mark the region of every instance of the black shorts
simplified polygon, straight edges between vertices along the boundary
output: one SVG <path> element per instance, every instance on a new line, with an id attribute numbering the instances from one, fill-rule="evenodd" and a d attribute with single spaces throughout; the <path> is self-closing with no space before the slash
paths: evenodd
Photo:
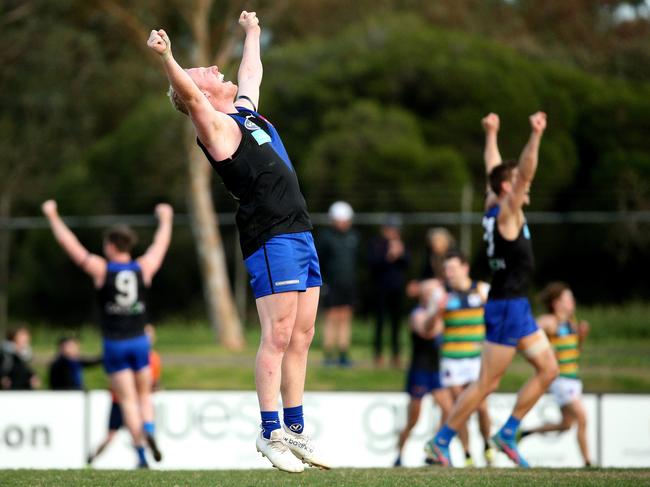
<path id="1" fill-rule="evenodd" d="M 327 283 L 324 283 L 321 289 L 321 303 L 324 308 L 328 308 L 342 306 L 355 306 L 356 294 L 354 286 L 342 285 L 331 285 Z"/>
<path id="2" fill-rule="evenodd" d="M 120 429 L 124 425 L 122 413 L 121 408 L 119 403 L 112 402 L 109 419 L 109 431 L 116 431 Z"/>

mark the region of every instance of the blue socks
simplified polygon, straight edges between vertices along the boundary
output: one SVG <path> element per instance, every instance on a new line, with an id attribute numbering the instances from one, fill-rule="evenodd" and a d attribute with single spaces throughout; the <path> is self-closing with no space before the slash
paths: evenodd
<path id="1" fill-rule="evenodd" d="M 448 448 L 450 443 L 453 438 L 457 433 L 456 430 L 451 429 L 446 423 L 437 433 L 434 439 L 435 444 L 442 447 Z"/>
<path id="2" fill-rule="evenodd" d="M 298 406 L 289 408 L 284 408 L 284 412 L 283 417 L 284 423 L 289 430 L 294 433 L 298 434 L 302 434 L 304 429 L 304 422 L 303 409 L 302 404 Z"/>
<path id="3" fill-rule="evenodd" d="M 499 435 L 504 439 L 509 441 L 514 440 L 521 421 L 522 420 L 518 419 L 511 415 L 503 426 L 499 432 Z"/>
<path id="4" fill-rule="evenodd" d="M 280 424 L 279 415 L 277 411 L 261 411 L 261 420 L 262 434 L 264 438 L 269 439 L 272 431 L 280 428 Z"/>
<path id="5" fill-rule="evenodd" d="M 145 448 L 142 446 L 137 446 L 136 449 L 140 465 L 146 465 L 147 463 L 146 457 L 145 454 Z"/>
<path id="6" fill-rule="evenodd" d="M 155 426 L 153 422 L 144 422 L 143 425 L 143 429 L 146 434 L 150 436 L 154 436 L 155 432 Z"/>

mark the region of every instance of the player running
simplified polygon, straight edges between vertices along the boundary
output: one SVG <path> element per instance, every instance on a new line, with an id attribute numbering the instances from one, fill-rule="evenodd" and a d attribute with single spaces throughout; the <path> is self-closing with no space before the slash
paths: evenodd
<path id="1" fill-rule="evenodd" d="M 406 390 L 410 397 L 407 416 L 407 422 L 403 431 L 399 434 L 398 447 L 398 456 L 394 464 L 395 468 L 401 466 L 401 459 L 403 448 L 420 415 L 422 398 L 431 392 L 434 401 L 441 409 L 441 425 L 445 422 L 452 405 L 452 399 L 450 393 L 442 385 L 440 379 L 440 364 L 439 353 L 442 328 L 441 312 L 445 297 L 444 289 L 438 280 L 428 279 L 419 283 L 419 303 L 412 312 L 409 319 L 412 346 L 411 363 L 408 372 Z"/>
<path id="2" fill-rule="evenodd" d="M 483 221 L 488 258 L 492 273 L 492 283 L 485 309 L 486 340 L 483 349 L 479 379 L 466 389 L 454 406 L 447 422 L 425 448 L 431 462 L 445 466 L 450 466 L 449 443 L 472 413 L 490 393 L 495 391 L 518 349 L 535 368 L 535 374 L 520 390 L 511 416 L 492 439 L 495 445 L 520 467 L 530 466 L 518 451 L 515 439 L 521 420 L 534 405 L 558 374 L 557 362 L 544 332 L 538 328 L 532 315 L 527 295 L 534 262 L 530 234 L 523 212 L 523 206 L 529 203 L 529 190 L 537 168 L 539 147 L 546 125 L 546 114 L 539 112 L 530 116 L 531 134 L 518 162 L 502 162 L 497 145 L 499 117 L 493 113 L 482 119 L 486 135 L 485 160 L 489 184 L 485 202 L 486 212 Z"/>
<path id="3" fill-rule="evenodd" d="M 173 213 L 171 206 L 164 204 L 157 205 L 155 210 L 159 223 L 152 244 L 142 256 L 134 260 L 131 255 L 131 251 L 136 242 L 136 235 L 128 226 L 120 225 L 108 229 L 105 235 L 103 246 L 104 257 L 93 254 L 84 247 L 59 216 L 56 201 L 48 200 L 41 207 L 47 217 L 56 240 L 73 261 L 92 278 L 98 297 L 103 345 L 104 367 L 110 378 L 111 388 L 118 398 L 125 423 L 132 437 L 138 456 L 138 468 L 148 468 L 144 446 L 147 441 L 156 460 L 161 458 L 155 440 L 154 414 L 151 396 L 151 374 L 149 358 L 150 344 L 144 330 L 147 320 L 146 292 L 163 261 L 171 240 Z"/>
<path id="4" fill-rule="evenodd" d="M 460 251 L 452 251 L 447 253 L 443 261 L 443 270 L 446 281 L 447 299 L 443 314 L 444 326 L 442 350 L 441 373 L 442 385 L 450 391 L 454 401 L 457 401 L 463 391 L 473 382 L 479 379 L 482 346 L 485 336 L 484 313 L 484 305 L 487 300 L 489 287 L 487 283 L 471 279 L 469 263 Z M 494 451 L 490 442 L 490 419 L 487 406 L 487 401 L 483 400 L 477 409 L 480 429 L 484 444 L 484 453 L 487 466 L 491 465 L 494 458 Z M 464 449 L 467 466 L 473 466 L 473 461 L 470 453 L 467 427 L 465 423 L 457 432 Z"/>
<path id="5" fill-rule="evenodd" d="M 591 466 L 591 458 L 587 443 L 586 426 L 587 421 L 585 408 L 582 402 L 582 382 L 578 376 L 578 360 L 583 343 L 589 331 L 589 324 L 585 321 L 576 321 L 575 314 L 575 299 L 569 286 L 562 282 L 554 282 L 546 286 L 542 293 L 542 300 L 548 313 L 537 318 L 538 324 L 547 334 L 555 351 L 559 366 L 560 376 L 551 383 L 550 390 L 562 412 L 562 421 L 557 424 L 547 424 L 541 427 L 520 432 L 522 438 L 535 433 L 543 433 L 556 431 L 563 432 L 568 431 L 575 422 L 577 426 L 577 439 L 584 462 L 587 467 Z"/>
<path id="6" fill-rule="evenodd" d="M 224 79 L 217 66 L 184 69 L 174 60 L 168 35 L 162 30 L 152 31 L 147 45 L 159 55 L 170 83 L 170 97 L 175 107 L 190 117 L 196 131 L 198 144 L 226 187 L 239 202 L 236 219 L 242 251 L 251 280 L 262 330 L 255 368 L 256 386 L 261 411 L 262 429 L 255 446 L 276 467 L 287 472 L 303 472 L 305 463 L 322 468 L 329 466 L 304 432 L 303 397 L 308 351 L 313 338 L 321 279 L 318 259 L 311 234 L 312 226 L 295 171 L 279 136 L 272 124 L 257 112 L 262 75 L 259 22 L 255 12 L 242 11 L 239 21 L 245 32 L 243 55 L 238 74 L 238 86 Z M 278 413 L 279 393 L 284 407 L 283 428 Z"/>

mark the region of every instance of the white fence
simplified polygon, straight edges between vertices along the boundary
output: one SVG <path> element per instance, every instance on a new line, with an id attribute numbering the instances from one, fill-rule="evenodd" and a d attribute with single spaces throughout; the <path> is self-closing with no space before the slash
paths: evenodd
<path id="1" fill-rule="evenodd" d="M 270 468 L 255 450 L 254 440 L 258 430 L 259 416 L 255 392 L 212 392 L 171 391 L 155 394 L 157 437 L 165 458 L 153 468 L 185 469 Z M 50 392 L 0 393 L 0 468 L 82 468 L 89 450 L 94 450 L 106 435 L 110 400 L 107 391 L 93 391 L 88 393 L 58 393 Z M 307 393 L 305 399 L 306 429 L 327 453 L 335 466 L 362 467 L 389 467 L 395 459 L 397 435 L 405 422 L 406 395 L 402 393 Z M 650 395 L 588 395 L 584 397 L 588 418 L 588 440 L 593 456 L 602 466 L 650 467 Z M 567 433 L 528 437 L 521 442 L 521 451 L 534 466 L 576 467 L 582 464 L 573 429 Z M 439 413 L 426 398 L 422 415 L 405 448 L 402 462 L 406 466 L 422 466 L 424 458 L 422 447 L 432 434 L 439 419 Z M 96 464 L 96 468 L 129 468 L 134 466 L 135 457 L 128 434 L 123 429 Z M 522 423 L 525 428 L 560 419 L 560 412 L 550 396 L 544 396 Z M 514 394 L 496 394 L 490 397 L 489 406 L 494 430 L 504 422 L 515 400 Z M 481 444 L 476 417 L 470 423 L 471 447 L 477 464 L 481 465 Z M 456 440 L 452 446 L 452 460 L 462 466 L 462 450 Z M 496 466 L 509 466 L 510 462 L 500 454 Z"/>

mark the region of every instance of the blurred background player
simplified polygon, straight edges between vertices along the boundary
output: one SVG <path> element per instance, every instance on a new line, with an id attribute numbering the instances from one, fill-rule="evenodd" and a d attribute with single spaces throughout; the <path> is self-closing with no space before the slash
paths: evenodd
<path id="1" fill-rule="evenodd" d="M 390 332 L 392 359 L 393 367 L 400 367 L 400 347 L 399 334 L 402 315 L 402 308 L 405 289 L 407 267 L 409 262 L 409 256 L 401 236 L 401 220 L 396 214 L 387 217 L 381 228 L 381 235 L 370 242 L 368 258 L 370 267 L 371 282 L 373 287 L 373 301 L 375 308 L 374 356 L 376 366 L 383 366 L 383 333 L 384 323 L 387 317 L 390 323 Z"/>
<path id="2" fill-rule="evenodd" d="M 568 431 L 573 425 L 577 423 L 577 440 L 585 465 L 591 467 L 591 458 L 587 441 L 587 417 L 585 408 L 582 401 L 582 383 L 578 375 L 578 360 L 582 346 L 589 331 L 589 324 L 585 321 L 577 321 L 575 317 L 575 298 L 569 286 L 562 282 L 554 282 L 547 285 L 542 292 L 542 301 L 548 313 L 538 317 L 537 322 L 549 337 L 555 351 L 559 366 L 559 377 L 550 385 L 550 390 L 561 410 L 562 416 L 561 422 L 556 424 L 547 424 L 538 428 L 521 431 L 521 438 L 536 433 L 559 432 Z"/>
<path id="3" fill-rule="evenodd" d="M 441 368 L 441 380 L 444 387 L 448 388 L 454 401 L 458 399 L 465 388 L 479 377 L 481 362 L 480 356 L 485 335 L 484 314 L 484 305 L 487 300 L 489 285 L 484 282 L 473 280 L 470 276 L 470 266 L 465 256 L 460 251 L 450 251 L 443 260 L 443 267 L 447 299 L 442 316 L 444 321 Z M 477 408 L 480 430 L 483 440 L 486 464 L 491 466 L 494 456 L 494 451 L 490 444 L 490 419 L 487 406 L 487 400 L 483 400 Z M 465 451 L 466 466 L 472 466 L 473 462 L 470 453 L 467 423 L 457 432 Z"/>
<path id="4" fill-rule="evenodd" d="M 150 343 L 144 331 L 147 320 L 146 290 L 151 286 L 152 279 L 160 268 L 170 243 L 172 230 L 173 210 L 168 204 L 157 204 L 155 211 L 158 221 L 158 227 L 151 245 L 143 255 L 134 260 L 131 255 L 131 251 L 136 242 L 136 234 L 128 227 L 121 225 L 106 230 L 103 246 L 104 257 L 93 254 L 84 247 L 59 216 L 55 200 L 49 200 L 42 204 L 43 212 L 47 217 L 56 240 L 74 262 L 92 278 L 98 297 L 103 347 L 104 368 L 110 377 L 111 387 L 119 401 L 124 421 L 132 437 L 138 456 L 138 468 L 148 468 L 144 447 L 146 440 L 157 462 L 161 457 L 155 439 L 154 414 L 151 396 L 151 371 L 149 365 Z"/>
<path id="5" fill-rule="evenodd" d="M 494 444 L 519 466 L 530 466 L 517 450 L 516 437 L 520 422 L 528 411 L 532 408 L 558 374 L 557 362 L 545 334 L 535 323 L 527 296 L 534 265 L 534 260 L 529 230 L 523 212 L 523 206 L 529 204 L 529 190 L 537 168 L 539 147 L 546 125 L 546 114 L 538 112 L 530 116 L 531 134 L 517 164 L 510 162 L 502 162 L 497 143 L 499 119 L 495 114 L 488 115 L 482 122 L 486 133 L 485 164 L 489 182 L 485 205 L 486 213 L 483 219 L 489 264 L 492 272 L 492 282 L 485 310 L 486 340 L 483 350 L 479 379 L 466 389 L 455 404 L 448 421 L 424 449 L 433 463 L 450 466 L 449 443 L 472 413 L 490 393 L 495 391 L 518 349 L 535 368 L 535 374 L 520 390 L 512 413 L 503 426 L 492 438 Z"/>
<path id="6" fill-rule="evenodd" d="M 84 367 L 90 367 L 100 365 L 103 361 L 103 357 L 86 358 L 82 358 L 80 354 L 80 345 L 78 340 L 72 336 L 66 336 L 59 339 L 58 344 L 58 352 L 56 356 L 49 366 L 49 385 L 51 390 L 84 390 L 83 371 Z"/>
<path id="7" fill-rule="evenodd" d="M 327 462 L 304 431 L 303 399 L 308 353 L 314 334 L 321 280 L 318 258 L 311 233 L 312 225 L 294 168 L 279 135 L 271 123 L 257 112 L 263 70 L 260 55 L 260 27 L 256 13 L 243 11 L 238 20 L 245 32 L 244 48 L 238 74 L 238 86 L 225 79 L 217 66 L 183 69 L 173 58 L 169 36 L 163 30 L 151 31 L 147 45 L 159 55 L 170 83 L 170 99 L 177 109 L 190 117 L 196 131 L 198 145 L 239 204 L 236 217 L 242 251 L 251 280 L 262 330 L 255 368 L 256 387 L 260 408 L 262 430 L 256 439 L 256 449 L 276 467 L 285 471 L 297 473 L 304 471 L 303 463 L 327 469 Z M 282 396 L 284 429 L 279 421 L 278 395 Z"/>
<path id="8" fill-rule="evenodd" d="M 90 465 L 98 456 L 102 454 L 115 437 L 120 428 L 124 426 L 123 418 L 118 398 L 114 392 L 110 389 L 111 397 L 111 408 L 109 414 L 108 431 L 107 435 L 97 448 L 94 454 L 89 455 L 87 462 Z M 162 362 L 159 353 L 153 349 L 156 340 L 155 329 L 153 325 L 147 324 L 145 327 L 145 333 L 150 342 L 151 348 L 149 354 L 152 393 L 161 389 Z"/>
<path id="9" fill-rule="evenodd" d="M 359 237 L 357 233 L 352 227 L 354 213 L 352 208 L 347 202 L 337 201 L 330 206 L 328 213 L 331 225 L 319 233 L 316 243 L 324 282 L 323 284 L 321 302 L 326 314 L 323 332 L 324 365 L 351 366 L 349 354 L 353 308 L 356 298 L 357 276 L 357 257 L 359 246 Z"/>
<path id="10" fill-rule="evenodd" d="M 40 380 L 29 364 L 32 358 L 31 341 L 31 335 L 27 326 L 19 326 L 8 331 L 0 349 L 0 389 L 9 390 L 32 390 L 40 387 Z"/>
<path id="11" fill-rule="evenodd" d="M 401 466 L 401 459 L 403 448 L 420 415 L 422 399 L 425 395 L 431 393 L 434 401 L 441 409 L 441 425 L 445 422 L 452 405 L 451 393 L 442 386 L 440 379 L 440 358 L 439 353 L 442 328 L 441 312 L 444 306 L 445 292 L 439 280 L 429 279 L 423 281 L 419 284 L 420 293 L 418 304 L 412 312 L 409 321 L 411 332 L 411 342 L 412 346 L 411 361 L 407 376 L 406 391 L 410 397 L 407 413 L 407 420 L 404 430 L 400 433 L 398 441 L 398 456 L 393 466 Z"/>

